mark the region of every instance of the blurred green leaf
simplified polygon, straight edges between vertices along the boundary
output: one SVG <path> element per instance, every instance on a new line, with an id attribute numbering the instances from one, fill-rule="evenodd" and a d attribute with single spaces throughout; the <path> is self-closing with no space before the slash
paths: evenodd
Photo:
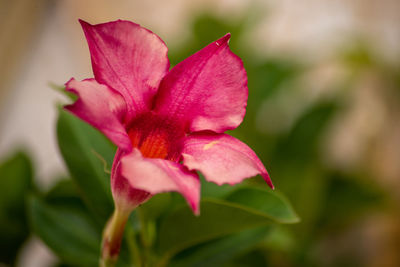
<path id="1" fill-rule="evenodd" d="M 57 182 L 46 194 L 45 198 L 47 202 L 54 204 L 61 203 L 59 204 L 66 203 L 75 202 L 76 205 L 83 205 L 83 203 L 79 195 L 79 193 L 78 189 L 76 185 L 72 180 L 72 179 L 67 178 L 63 178 Z"/>
<path id="2" fill-rule="evenodd" d="M 279 251 L 288 252 L 294 247 L 295 241 L 297 236 L 290 232 L 288 227 L 284 225 L 276 225 L 275 227 L 271 228 L 263 242 L 263 245 L 269 249 L 275 251 Z"/>
<path id="3" fill-rule="evenodd" d="M 140 209 L 142 213 L 142 216 L 149 220 L 154 220 L 156 219 L 163 214 L 170 208 L 173 196 L 169 193 L 162 193 L 164 194 L 159 194 L 155 195 L 148 201 L 141 205 L 141 206 L 137 208 Z"/>
<path id="4" fill-rule="evenodd" d="M 356 71 L 359 71 L 363 69 L 377 65 L 377 58 L 374 52 L 367 42 L 360 40 L 356 40 L 347 47 L 342 51 L 339 57 L 347 66 Z"/>
<path id="5" fill-rule="evenodd" d="M 180 207 L 170 213 L 160 221 L 159 234 L 157 242 L 157 247 L 161 254 L 171 256 L 180 251 L 191 246 L 213 239 L 241 231 L 247 229 L 271 223 L 294 223 L 298 221 L 298 218 L 286 200 L 279 195 L 270 191 L 256 188 L 242 188 L 227 196 L 227 200 L 209 198 L 201 200 L 201 216 L 195 217 L 190 209 L 185 206 Z M 245 198 L 251 198 L 250 202 Z"/>
<path id="6" fill-rule="evenodd" d="M 388 200 L 380 187 L 370 179 L 368 179 L 368 175 L 362 175 L 362 177 L 355 177 L 353 176 L 335 172 L 330 174 L 329 186 L 326 193 L 326 197 L 324 203 L 324 209 L 330 211 L 326 213 L 321 213 L 321 220 L 320 225 L 339 225 L 342 227 L 346 224 L 350 223 L 355 219 L 365 214 L 365 212 L 380 208 L 384 208 L 385 200 Z"/>
<path id="7" fill-rule="evenodd" d="M 207 197 L 222 199 L 235 190 L 241 187 L 242 186 L 241 184 L 233 185 L 233 186 L 228 184 L 220 185 L 222 186 L 215 184 L 216 183 L 206 181 L 200 173 L 201 181 L 201 194 L 202 198 Z"/>
<path id="8" fill-rule="evenodd" d="M 282 84 L 286 83 L 301 74 L 302 68 L 299 63 L 296 63 L 295 61 L 282 58 L 268 58 L 258 62 L 247 62 L 245 65 L 248 75 L 249 97 L 249 101 L 252 105 L 250 107 L 256 105 L 258 107 L 261 102 L 275 93 L 280 89 Z M 286 90 L 295 88 L 285 88 Z"/>
<path id="9" fill-rule="evenodd" d="M 22 152 L 18 152 L 0 164 L 0 237 L 0 262 L 9 264 L 13 264 L 14 261 L 20 247 L 29 235 L 29 228 L 27 223 L 25 214 L 26 208 L 25 204 L 27 195 L 33 188 L 32 182 L 33 174 L 31 162 L 28 156 Z"/>
<path id="10" fill-rule="evenodd" d="M 237 190 L 232 193 L 226 197 L 226 200 L 230 202 L 230 203 L 234 203 L 246 208 L 248 210 L 261 215 L 271 217 L 269 218 L 273 220 L 280 223 L 296 223 L 300 220 L 296 213 L 295 213 L 288 200 L 281 194 L 268 189 L 264 189 L 252 187 L 245 187 Z"/>
<path id="11" fill-rule="evenodd" d="M 269 232 L 269 227 L 260 227 L 262 228 L 251 229 L 235 234 L 205 243 L 194 247 L 188 251 L 184 251 L 178 255 L 170 262 L 169 266 L 180 267 L 188 266 L 194 267 L 209 266 L 207 267 L 220 266 L 233 258 L 237 255 L 251 248 L 264 239 Z"/>
<path id="12" fill-rule="evenodd" d="M 194 19 L 192 27 L 192 34 L 191 39 L 177 49 L 173 49 L 169 55 L 170 61 L 172 65 L 175 65 L 196 52 L 204 47 L 210 43 L 217 40 L 222 37 L 229 32 L 231 33 L 233 37 L 228 45 L 235 48 L 238 43 L 240 39 L 241 33 L 243 30 L 243 24 L 238 21 L 234 21 L 228 22 L 209 14 L 200 14 Z"/>
<path id="13" fill-rule="evenodd" d="M 72 205 L 65 201 L 61 204 L 56 205 L 46 203 L 36 196 L 32 196 L 29 201 L 29 210 L 30 220 L 35 233 L 59 256 L 62 261 L 77 266 L 98 266 L 101 237 L 101 231 L 95 227 L 96 225 L 88 213 L 82 206 Z"/>
<path id="14" fill-rule="evenodd" d="M 317 153 L 318 153 L 318 145 L 326 127 L 338 110 L 339 104 L 334 101 L 325 101 L 317 103 L 304 113 L 298 120 L 289 134 L 280 141 L 276 148 L 276 158 L 280 160 L 283 168 L 287 168 L 287 164 L 292 164 L 304 166 L 311 161 L 315 160 L 319 160 Z"/>
<path id="15" fill-rule="evenodd" d="M 99 159 L 98 155 L 102 156 L 109 166 L 111 166 L 113 157 L 115 153 L 115 147 L 99 132 L 86 123 L 75 117 L 71 114 L 63 110 L 60 110 L 57 128 L 58 143 L 60 148 L 61 153 L 66 163 L 72 178 L 77 185 L 79 190 L 82 194 L 83 198 L 92 211 L 100 217 L 103 222 L 108 218 L 112 211 L 113 206 L 110 188 L 110 175 L 104 172 L 104 163 Z"/>
<path id="16" fill-rule="evenodd" d="M 266 255 L 265 251 L 259 250 L 251 250 L 251 251 L 242 255 L 239 255 L 235 258 L 226 264 L 225 264 L 220 267 L 263 267 L 274 266 L 268 264 L 267 259 L 268 255 Z M 284 266 L 288 266 L 286 265 L 281 265 Z"/>
<path id="17" fill-rule="evenodd" d="M 130 222 L 131 226 L 136 231 L 140 231 L 141 241 L 145 247 L 151 247 L 153 244 L 157 234 L 156 223 L 157 219 L 166 214 L 173 209 L 173 207 L 177 205 L 177 203 L 182 203 L 181 198 L 175 198 L 176 194 L 170 193 L 164 193 L 162 194 L 157 194 L 148 201 L 137 208 L 132 214 L 130 218 Z"/>
<path id="18" fill-rule="evenodd" d="M 222 19 L 212 15 L 208 14 L 202 14 L 196 18 L 193 24 L 193 34 L 197 45 L 192 48 L 198 50 L 212 42 L 224 36 L 225 34 L 230 33 L 233 37 L 229 44 L 232 48 L 232 46 L 236 47 L 238 40 L 240 40 L 243 30 L 244 23 L 242 21 L 236 20 L 229 21 L 225 19 Z"/>
<path id="19" fill-rule="evenodd" d="M 94 244 L 94 240 L 90 241 L 94 237 L 96 237 L 98 249 L 95 253 L 98 253 L 100 246 L 100 239 L 104 224 L 94 220 L 85 204 L 81 198 L 76 185 L 71 179 L 63 179 L 58 182 L 44 195 L 43 199 L 33 197 L 46 207 L 48 213 L 50 209 L 56 209 L 59 213 L 52 217 L 58 220 L 64 216 L 70 216 L 67 214 L 72 214 L 72 216 L 77 216 L 79 221 L 78 220 L 77 228 L 81 222 L 92 229 L 92 233 L 90 237 L 85 237 L 84 242 L 89 243 L 89 240 L 93 246 Z M 129 266 L 130 252 L 127 247 L 126 241 L 122 243 L 120 258 L 117 265 L 119 267 Z M 49 232 L 38 236 L 43 239 L 46 244 L 54 250 L 53 246 L 59 244 L 54 241 L 56 234 Z M 64 251 L 55 251 L 64 266 L 77 266 L 67 257 L 63 256 Z M 75 239 L 77 238 L 76 233 L 71 234 L 71 227 L 64 231 L 68 231 L 70 232 L 65 234 L 71 235 L 69 240 L 74 240 L 69 246 L 80 247 L 82 242 Z M 43 218 L 43 214 L 38 213 L 41 219 L 48 220 Z M 94 262 L 94 257 L 92 254 L 90 261 Z M 81 264 L 78 266 L 85 266 L 85 264 Z M 47 230 L 45 229 L 41 229 L 42 232 Z"/>

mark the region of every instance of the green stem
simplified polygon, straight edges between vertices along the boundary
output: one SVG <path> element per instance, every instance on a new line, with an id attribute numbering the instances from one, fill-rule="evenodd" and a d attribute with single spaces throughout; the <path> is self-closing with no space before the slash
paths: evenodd
<path id="1" fill-rule="evenodd" d="M 102 248 L 100 262 L 100 267 L 113 267 L 116 265 L 120 251 L 121 243 L 124 231 L 125 226 L 131 212 L 121 210 L 116 208 L 113 214 L 109 220 L 107 224 L 103 233 Z"/>
<path id="2" fill-rule="evenodd" d="M 149 247 L 149 242 L 147 225 L 146 222 L 145 217 L 141 208 L 140 207 L 135 211 L 137 212 L 137 216 L 139 220 L 140 226 L 140 235 L 141 241 L 144 247 L 147 248 Z"/>
<path id="3" fill-rule="evenodd" d="M 136 236 L 134 232 L 133 227 L 128 225 L 127 230 L 127 237 L 128 245 L 131 256 L 132 262 L 133 262 L 135 267 L 142 267 L 143 265 L 141 257 L 141 252 L 140 254 L 139 248 L 136 241 Z"/>
<path id="4" fill-rule="evenodd" d="M 143 262 L 143 266 L 154 266 L 154 256 L 152 253 L 152 248 L 154 237 L 155 226 L 153 221 L 147 219 L 142 209 L 138 208 L 136 211 L 140 224 L 140 238 L 143 250 L 141 251 Z"/>

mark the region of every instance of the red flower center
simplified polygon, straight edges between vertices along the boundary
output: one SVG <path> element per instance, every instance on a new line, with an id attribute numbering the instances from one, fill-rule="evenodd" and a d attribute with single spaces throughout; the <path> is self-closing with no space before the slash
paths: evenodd
<path id="1" fill-rule="evenodd" d="M 143 114 L 133 120 L 128 126 L 127 130 L 132 146 L 139 149 L 144 157 L 153 158 L 161 158 L 176 161 L 180 161 L 182 139 L 185 134 L 181 126 L 152 112 Z"/>

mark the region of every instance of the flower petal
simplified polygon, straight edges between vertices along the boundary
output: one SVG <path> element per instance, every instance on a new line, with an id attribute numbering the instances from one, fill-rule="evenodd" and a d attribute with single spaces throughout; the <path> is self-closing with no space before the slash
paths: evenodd
<path id="1" fill-rule="evenodd" d="M 203 130 L 212 130 L 216 132 L 223 132 L 226 130 L 235 128 L 242 122 L 245 112 L 248 94 L 247 81 L 247 76 L 240 58 L 231 52 L 228 45 L 229 33 L 217 41 L 212 43 L 175 66 L 165 77 L 161 83 L 159 91 L 156 98 L 155 106 L 155 110 L 181 121 L 186 124 L 191 132 Z"/>
<path id="2" fill-rule="evenodd" d="M 120 149 L 118 149 L 115 155 L 111 172 L 111 187 L 114 200 L 116 206 L 120 209 L 127 211 L 131 211 L 141 204 L 148 200 L 152 196 L 149 192 L 138 189 L 132 187 L 128 180 L 121 174 L 121 159 L 126 153 Z"/>
<path id="3" fill-rule="evenodd" d="M 66 83 L 66 90 L 79 96 L 75 103 L 66 106 L 65 108 L 83 120 L 95 127 L 103 133 L 120 148 L 126 151 L 130 151 L 132 147 L 130 140 L 122 123 L 126 110 L 126 104 L 122 96 L 117 92 L 104 85 L 98 83 L 93 79 L 89 79 L 81 81 L 77 81 L 73 78 Z"/>
<path id="4" fill-rule="evenodd" d="M 191 170 L 198 170 L 203 173 L 206 179 L 220 185 L 227 183 L 232 185 L 240 182 L 244 179 L 260 174 L 272 189 L 274 188 L 266 169 L 260 160 L 251 148 L 237 139 L 226 134 L 217 134 L 209 132 L 196 133 L 187 137 L 185 141 L 182 154 L 183 158 L 183 164 Z"/>
<path id="5" fill-rule="evenodd" d="M 138 149 L 134 149 L 131 153 L 121 158 L 121 174 L 128 179 L 132 187 L 144 190 L 153 194 L 170 191 L 175 191 L 179 192 L 184 196 L 191 207 L 197 215 L 199 211 L 200 189 L 200 182 L 196 173 L 188 171 L 183 165 L 172 161 L 155 158 L 144 158 Z"/>
<path id="6" fill-rule="evenodd" d="M 125 99 L 127 106 L 129 116 L 133 116 L 137 113 L 150 109 L 153 97 L 157 91 L 160 81 L 169 69 L 169 61 L 167 57 L 167 48 L 164 42 L 156 35 L 150 31 L 133 22 L 120 20 L 112 22 L 94 25 L 88 23 L 80 20 L 83 29 L 88 43 L 91 55 L 93 71 L 96 79 L 99 83 L 104 83 L 121 93 Z"/>

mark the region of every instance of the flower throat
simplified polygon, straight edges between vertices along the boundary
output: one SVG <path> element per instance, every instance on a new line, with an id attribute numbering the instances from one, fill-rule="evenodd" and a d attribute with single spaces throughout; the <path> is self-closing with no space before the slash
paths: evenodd
<path id="1" fill-rule="evenodd" d="M 181 149 L 181 141 L 184 136 L 184 132 L 181 127 L 168 121 L 152 112 L 148 112 L 137 117 L 130 123 L 127 129 L 128 135 L 133 147 L 139 149 L 144 157 L 151 158 L 160 158 L 175 161 L 179 161 Z"/>

